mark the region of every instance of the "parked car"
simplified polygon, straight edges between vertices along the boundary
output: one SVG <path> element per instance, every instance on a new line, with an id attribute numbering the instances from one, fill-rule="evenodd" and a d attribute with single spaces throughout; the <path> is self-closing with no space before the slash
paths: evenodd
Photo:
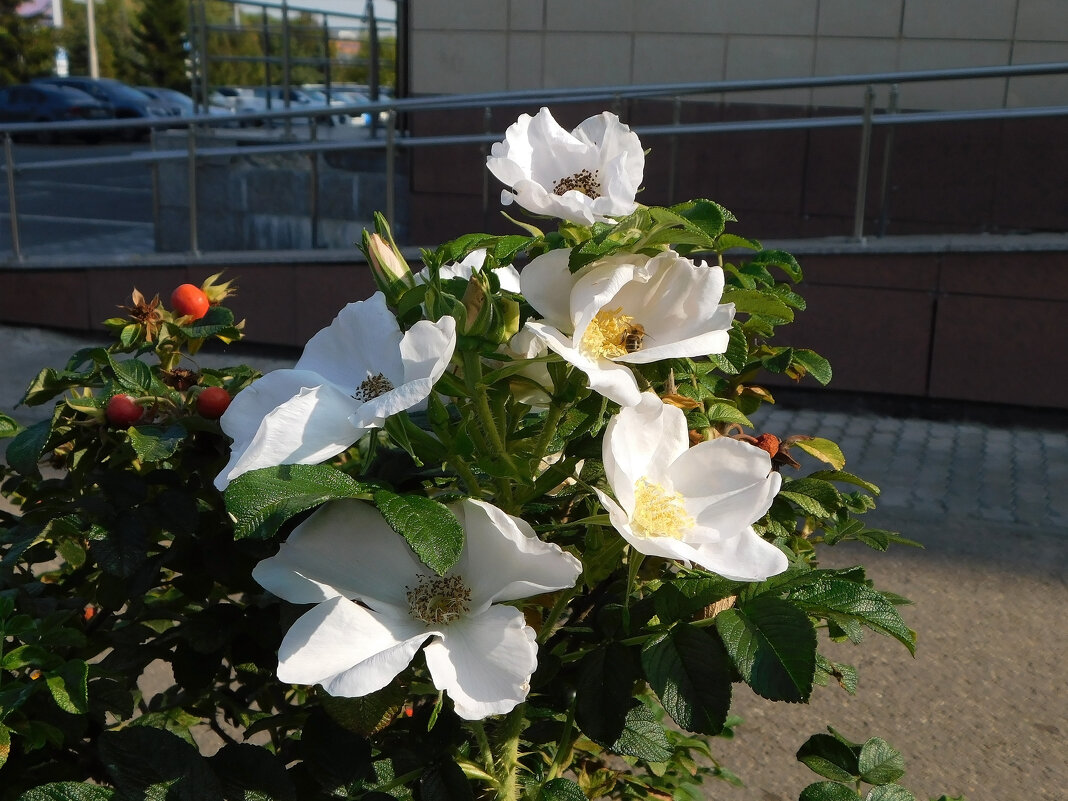
<path id="1" fill-rule="evenodd" d="M 157 87 L 137 86 L 135 88 L 167 108 L 179 117 L 191 117 L 196 115 L 196 104 L 191 97 L 179 91 L 173 89 Z M 209 102 L 208 111 L 209 115 L 232 117 L 234 113 L 232 109 L 225 105 Z"/>
<path id="2" fill-rule="evenodd" d="M 113 111 L 106 105 L 85 93 L 71 87 L 42 84 L 22 84 L 0 89 L 0 122 L 53 122 L 106 119 L 114 117 Z M 37 141 L 46 144 L 56 140 L 57 132 L 43 131 L 35 134 Z M 80 132 L 80 137 L 87 139 L 99 139 L 91 132 Z"/>
<path id="3" fill-rule="evenodd" d="M 253 97 L 263 103 L 263 110 L 278 111 L 286 108 L 286 95 L 283 87 L 271 86 L 273 87 L 253 87 Z M 319 102 L 297 87 L 290 87 L 288 97 L 290 110 L 305 109 L 311 112 L 318 110 L 329 111 L 329 106 L 325 101 Z M 340 124 L 347 124 L 348 114 L 314 114 L 317 123 L 329 125 Z M 292 121 L 299 123 L 308 121 L 312 118 L 296 117 Z"/>
<path id="4" fill-rule="evenodd" d="M 149 118 L 156 119 L 174 116 L 166 107 L 139 91 L 117 80 L 106 78 L 97 79 L 81 76 L 35 78 L 33 83 L 44 83 L 75 88 L 90 95 L 111 108 L 115 117 L 120 119 L 139 118 Z M 130 138 L 147 137 L 147 130 L 123 129 L 123 137 Z"/>

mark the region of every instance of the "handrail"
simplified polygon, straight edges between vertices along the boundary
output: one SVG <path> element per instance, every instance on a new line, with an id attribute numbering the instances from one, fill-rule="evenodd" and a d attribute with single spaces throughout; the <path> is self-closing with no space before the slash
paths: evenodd
<path id="1" fill-rule="evenodd" d="M 686 95 L 858 85 L 892 84 L 925 81 L 1068 74 L 1068 61 L 1021 65 L 810 77 L 533 90 L 410 98 L 353 105 L 234 114 L 223 117 L 203 114 L 191 117 L 49 123 L 22 123 L 0 124 L 0 137 L 4 138 L 6 159 L 0 168 L 6 175 L 12 217 L 13 247 L 16 259 L 21 260 L 14 186 L 15 174 L 75 167 L 190 160 L 190 183 L 195 181 L 195 162 L 206 158 L 290 153 L 311 155 L 326 152 L 385 149 L 388 187 L 392 188 L 396 148 L 409 149 L 447 145 L 483 144 L 500 140 L 500 133 L 427 136 L 397 136 L 394 127 L 397 114 L 422 111 L 588 102 L 607 99 L 677 98 Z M 219 147 L 197 148 L 195 142 L 183 149 L 146 151 L 141 153 L 23 163 L 14 162 L 10 144 L 12 136 L 24 133 L 95 130 L 185 128 L 193 141 L 195 129 L 243 122 L 261 122 L 342 114 L 376 113 L 384 111 L 388 116 L 386 140 L 330 141 L 314 139 L 315 125 L 309 125 L 310 141 Z M 862 114 L 662 125 L 632 126 L 640 136 L 669 136 L 748 131 L 794 130 L 860 126 L 866 138 L 871 127 L 1000 119 L 1022 119 L 1068 115 L 1068 106 L 975 109 L 958 111 L 894 111 L 890 114 L 875 114 L 869 103 Z M 858 187 L 867 181 L 867 159 L 862 156 L 858 171 Z M 863 216 L 858 211 L 853 238 L 863 239 Z M 196 252 L 194 208 L 191 212 L 191 249 Z M 392 191 L 387 191 L 387 216 L 393 218 Z M 858 193 L 858 209 L 863 203 L 863 193 Z M 195 192 L 190 192 L 191 206 L 195 206 Z"/>

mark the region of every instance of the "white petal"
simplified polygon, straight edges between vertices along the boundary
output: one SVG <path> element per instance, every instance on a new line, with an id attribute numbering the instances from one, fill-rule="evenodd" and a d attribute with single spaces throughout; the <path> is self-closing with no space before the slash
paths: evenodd
<path id="1" fill-rule="evenodd" d="M 339 597 L 319 604 L 296 621 L 284 638 L 279 650 L 278 678 L 283 682 L 308 685 L 321 684 L 330 695 L 353 697 L 366 695 L 384 687 L 407 666 L 424 641 L 434 632 L 403 614 L 391 611 L 375 612 Z"/>
<path id="2" fill-rule="evenodd" d="M 346 305 L 329 326 L 316 333 L 309 341 L 296 365 L 296 369 L 312 370 L 350 395 L 370 375 L 381 374 L 395 384 L 400 383 L 403 376 L 401 357 L 398 350 L 401 340 L 400 329 L 381 292 L 377 292 L 369 299 Z"/>
<path id="3" fill-rule="evenodd" d="M 445 316 L 436 322 L 421 320 L 405 333 L 399 344 L 398 352 L 403 364 L 403 376 L 391 380 L 397 384 L 394 389 L 359 406 L 350 419 L 353 425 L 360 428 L 380 427 L 388 416 L 403 410 L 422 408 L 434 385 L 447 368 L 452 357 L 456 343 L 455 318 Z"/>
<path id="4" fill-rule="evenodd" d="M 787 556 L 778 548 L 758 535 L 751 527 L 747 527 L 736 535 L 718 543 L 694 543 L 695 556 L 690 561 L 727 578 L 738 581 L 762 581 L 769 577 L 783 572 L 788 566 Z"/>
<path id="5" fill-rule="evenodd" d="M 229 462 L 216 479 L 215 486 L 222 491 L 236 477 L 250 470 L 285 464 L 316 464 L 344 451 L 359 439 L 364 430 L 351 425 L 348 418 L 359 403 L 323 380 L 319 375 L 308 371 L 278 370 L 267 374 L 236 395 L 220 421 L 223 431 L 234 440 Z"/>
<path id="6" fill-rule="evenodd" d="M 308 603 L 339 595 L 360 600 L 378 608 L 388 605 L 407 609 L 406 585 L 412 585 L 417 575 L 430 573 L 399 534 L 393 531 L 377 509 L 368 503 L 353 499 L 344 499 L 326 503 L 294 529 L 276 555 L 260 562 L 253 571 L 253 577 L 267 590 L 280 597 L 295 603 Z"/>
<path id="7" fill-rule="evenodd" d="M 546 323 L 560 330 L 571 332 L 570 297 L 574 279 L 568 268 L 570 250 L 563 248 L 549 251 L 533 259 L 525 266 L 520 274 L 520 285 L 523 296 L 544 319 Z"/>
<path id="8" fill-rule="evenodd" d="M 632 406 L 639 402 L 641 395 L 633 374 L 626 365 L 618 364 L 606 359 L 592 360 L 573 345 L 571 339 L 565 336 L 558 329 L 536 322 L 527 322 L 526 327 L 537 336 L 552 350 L 587 375 L 589 387 L 610 400 L 623 406 Z"/>
<path id="9" fill-rule="evenodd" d="M 636 259 L 644 262 L 647 257 L 617 256 L 596 262 L 588 271 L 580 274 L 574 282 L 570 300 L 570 312 L 576 342 L 580 341 L 588 325 L 601 310 L 613 310 L 621 304 L 616 302 L 617 294 L 634 279 L 638 265 L 631 262 Z M 623 313 L 630 313 L 630 308 L 623 307 Z"/>
<path id="10" fill-rule="evenodd" d="M 446 629 L 441 640 L 436 639 L 427 644 L 424 653 L 435 686 L 445 691 L 454 702 L 456 714 L 465 719 L 476 720 L 492 715 L 506 713 L 524 700 L 529 692 L 529 680 L 537 665 L 537 650 L 534 631 L 525 625 L 522 612 L 508 606 L 492 606 L 481 614 L 468 617 L 454 623 Z"/>
<path id="11" fill-rule="evenodd" d="M 472 592 L 472 613 L 478 612 L 492 602 L 514 600 L 574 586 L 582 570 L 581 562 L 555 545 L 540 540 L 525 521 L 507 514 L 493 505 L 468 498 L 455 508 L 465 528 L 466 546 L 460 560 L 450 573 L 461 575 Z"/>

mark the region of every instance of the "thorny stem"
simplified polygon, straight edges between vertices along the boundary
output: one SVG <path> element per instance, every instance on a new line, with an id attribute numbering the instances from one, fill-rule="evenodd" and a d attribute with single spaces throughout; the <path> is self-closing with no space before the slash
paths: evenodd
<path id="1" fill-rule="evenodd" d="M 510 454 L 502 438 L 500 429 L 490 407 L 486 387 L 482 382 L 482 366 L 479 354 L 472 351 L 464 351 L 462 355 L 464 375 L 483 429 L 489 438 L 489 443 L 496 457 L 501 459 L 508 467 L 514 477 L 521 475 Z M 508 512 L 512 505 L 512 495 L 511 482 L 506 479 L 498 479 L 496 483 L 502 504 Z"/>
<path id="2" fill-rule="evenodd" d="M 536 642 L 540 645 L 544 644 L 545 640 L 552 634 L 555 624 L 574 596 L 574 590 L 561 592 L 549 614 L 543 623 Z"/>
<path id="3" fill-rule="evenodd" d="M 503 722 L 497 758 L 497 774 L 500 781 L 499 801 L 517 801 L 519 785 L 518 781 L 519 761 L 519 739 L 525 723 L 525 704 L 521 703 L 508 713 Z"/>
<path id="4" fill-rule="evenodd" d="M 569 706 L 561 737 L 545 782 L 556 779 L 565 768 L 570 764 L 573 751 L 573 743 L 572 734 L 574 729 L 576 701 L 572 700 Z"/>
<path id="5" fill-rule="evenodd" d="M 479 749 L 483 769 L 488 773 L 492 773 L 494 762 L 491 748 L 482 722 L 477 720 L 468 722 L 468 726 L 475 736 Z"/>

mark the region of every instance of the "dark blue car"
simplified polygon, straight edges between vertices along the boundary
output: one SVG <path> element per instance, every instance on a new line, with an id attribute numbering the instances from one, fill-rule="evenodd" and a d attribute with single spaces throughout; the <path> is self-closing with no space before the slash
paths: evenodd
<path id="1" fill-rule="evenodd" d="M 117 80 L 106 78 L 92 78 L 81 76 L 35 78 L 34 83 L 45 83 L 55 85 L 72 87 L 90 95 L 111 108 L 117 119 L 141 118 L 164 118 L 173 116 L 166 107 L 139 91 Z M 128 138 L 147 137 L 148 129 L 124 129 L 124 135 Z"/>
<path id="2" fill-rule="evenodd" d="M 114 117 L 114 113 L 109 106 L 75 88 L 40 83 L 11 86 L 0 90 L 0 122 L 54 122 L 105 119 Z M 39 142 L 50 143 L 58 136 L 56 131 L 43 131 L 34 134 Z M 82 133 L 83 138 L 99 138 L 87 133 Z"/>

